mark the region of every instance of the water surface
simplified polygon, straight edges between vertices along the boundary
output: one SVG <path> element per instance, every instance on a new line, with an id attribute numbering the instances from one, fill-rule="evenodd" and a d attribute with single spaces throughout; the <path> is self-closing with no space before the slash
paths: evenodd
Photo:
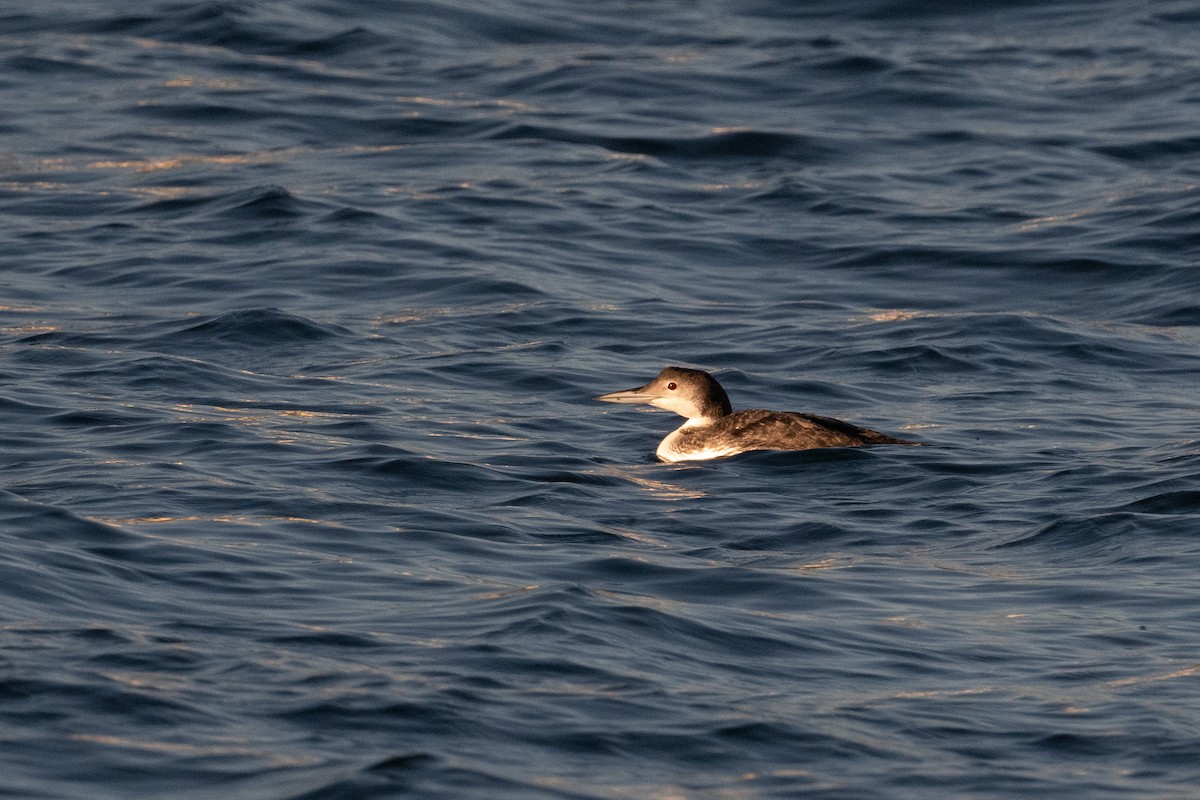
<path id="1" fill-rule="evenodd" d="M 44 3 L 0 13 L 0 450 L 0 624 L 0 753 L 11 798 L 831 798 L 1194 798 L 1200 676 L 1200 459 L 1195 392 L 1200 366 L 1200 138 L 1197 133 L 1200 16 L 1189 3 L 951 3 L 497 2 L 261 2 L 245 3 Z M 644 382 L 669 363 L 714 371 L 737 405 L 819 412 L 930 445 L 752 455 L 698 464 L 660 465 L 652 451 L 678 418 L 590 398 Z"/>

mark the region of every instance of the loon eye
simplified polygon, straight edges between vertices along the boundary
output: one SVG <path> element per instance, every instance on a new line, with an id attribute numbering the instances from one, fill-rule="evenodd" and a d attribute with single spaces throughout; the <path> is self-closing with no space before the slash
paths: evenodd
<path id="1" fill-rule="evenodd" d="M 677 388 L 677 384 L 674 382 L 669 382 L 667 387 L 668 389 L 673 391 Z"/>

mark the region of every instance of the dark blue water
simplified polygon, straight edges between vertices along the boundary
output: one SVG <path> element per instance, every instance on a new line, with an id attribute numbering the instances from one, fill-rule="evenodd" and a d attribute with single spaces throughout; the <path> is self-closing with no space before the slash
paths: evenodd
<path id="1" fill-rule="evenodd" d="M 723 2 L 719 0 L 142 3 L 46 1 L 0 11 L 0 731 L 1 798 L 194 798 L 198 799 L 517 798 L 1195 798 L 1200 786 L 1200 91 L 1200 15 L 1191 2 Z M 739 405 L 829 414 L 931 446 L 749 455 L 692 465 L 656 464 L 652 451 L 678 417 L 592 402 L 594 395 L 643 383 L 669 363 L 713 370 Z"/>

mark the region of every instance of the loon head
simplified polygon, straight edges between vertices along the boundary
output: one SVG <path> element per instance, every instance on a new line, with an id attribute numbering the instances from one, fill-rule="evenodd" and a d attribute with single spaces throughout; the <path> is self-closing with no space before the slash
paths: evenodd
<path id="1" fill-rule="evenodd" d="M 596 397 L 598 401 L 621 403 L 643 403 L 674 412 L 687 418 L 692 425 L 708 424 L 733 412 L 726 392 L 713 377 L 704 371 L 679 367 L 667 367 L 654 379 L 644 386 L 629 390 L 613 392 Z"/>

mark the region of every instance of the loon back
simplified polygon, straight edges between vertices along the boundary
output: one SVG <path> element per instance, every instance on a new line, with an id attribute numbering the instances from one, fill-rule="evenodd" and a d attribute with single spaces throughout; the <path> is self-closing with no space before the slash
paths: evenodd
<path id="1" fill-rule="evenodd" d="M 834 447 L 851 447 L 875 444 L 916 444 L 833 418 L 796 412 L 782 412 L 754 409 L 734 412 L 717 420 L 709 425 L 683 426 L 664 440 L 657 453 L 659 457 L 669 461 L 716 457 L 705 453 L 716 450 L 728 455 L 757 450 L 799 450 Z"/>

